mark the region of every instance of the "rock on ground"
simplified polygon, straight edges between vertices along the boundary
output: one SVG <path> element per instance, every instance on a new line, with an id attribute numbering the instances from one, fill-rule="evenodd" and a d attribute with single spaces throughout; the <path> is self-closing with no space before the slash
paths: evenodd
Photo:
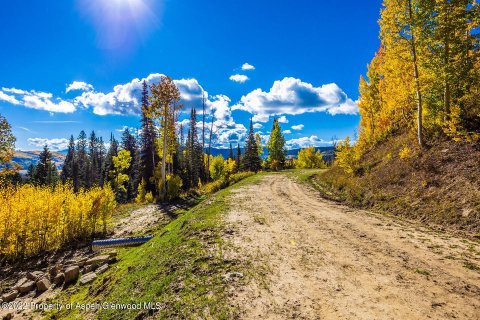
<path id="1" fill-rule="evenodd" d="M 70 266 L 72 267 L 67 267 L 64 273 L 65 275 L 65 283 L 68 283 L 66 284 L 73 282 L 78 278 L 79 274 L 79 267 L 77 266 Z"/>
<path id="2" fill-rule="evenodd" d="M 91 272 L 82 276 L 79 281 L 83 285 L 87 284 L 93 281 L 97 278 L 97 274 L 93 272 Z"/>

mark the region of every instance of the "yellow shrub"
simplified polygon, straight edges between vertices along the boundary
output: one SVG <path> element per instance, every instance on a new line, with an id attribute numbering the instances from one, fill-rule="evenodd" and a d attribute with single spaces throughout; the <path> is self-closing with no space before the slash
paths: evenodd
<path id="1" fill-rule="evenodd" d="M 41 252 L 53 250 L 76 241 L 84 241 L 90 239 L 97 233 L 106 232 L 108 222 L 116 205 L 114 193 L 110 187 L 94 188 L 88 191 L 81 190 L 75 194 L 71 185 L 58 185 L 54 188 L 38 186 L 28 184 L 17 187 L 7 187 L 0 190 L 0 255 L 9 258 L 33 256 Z"/>
<path id="2" fill-rule="evenodd" d="M 153 192 L 147 192 L 145 196 L 145 203 L 153 203 L 154 201 L 154 197 L 152 193 Z"/>
<path id="3" fill-rule="evenodd" d="M 336 157 L 336 163 L 348 173 L 354 173 L 357 168 L 360 157 L 360 151 L 355 150 L 354 146 L 351 146 L 349 136 L 343 141 L 339 142 L 336 149 L 337 150 Z"/>
<path id="4" fill-rule="evenodd" d="M 407 146 L 405 146 L 401 151 L 400 149 L 399 155 L 400 159 L 406 159 L 410 158 L 412 153 L 411 149 Z"/>

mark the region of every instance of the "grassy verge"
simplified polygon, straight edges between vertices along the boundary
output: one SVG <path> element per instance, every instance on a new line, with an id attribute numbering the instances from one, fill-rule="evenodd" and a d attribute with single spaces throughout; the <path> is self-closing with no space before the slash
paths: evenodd
<path id="1" fill-rule="evenodd" d="M 227 296 L 225 274 L 238 271 L 242 268 L 237 261 L 224 259 L 222 252 L 226 245 L 221 238 L 224 226 L 223 215 L 229 208 L 226 200 L 232 189 L 256 181 L 261 176 L 257 175 L 246 179 L 207 198 L 202 203 L 187 211 L 179 214 L 177 219 L 156 231 L 155 236 L 151 241 L 139 247 L 118 250 L 119 262 L 111 267 L 107 272 L 101 275 L 89 286 L 72 286 L 49 303 L 73 304 L 73 310 L 60 310 L 46 315 L 51 318 L 82 319 L 88 318 L 111 319 L 141 319 L 145 318 L 168 319 L 210 319 L 228 319 L 236 317 L 236 310 L 227 304 Z M 110 308 L 102 309 L 104 303 L 124 304 L 126 306 L 142 306 L 135 310 L 129 309 L 125 310 Z M 87 305 L 100 310 L 84 310 L 76 308 L 77 304 Z M 143 303 L 153 303 L 154 308 L 144 309 Z"/>

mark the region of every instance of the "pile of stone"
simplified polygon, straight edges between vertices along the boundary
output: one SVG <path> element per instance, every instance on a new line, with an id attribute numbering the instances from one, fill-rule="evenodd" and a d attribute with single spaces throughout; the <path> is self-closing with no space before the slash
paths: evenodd
<path id="1" fill-rule="evenodd" d="M 16 284 L 9 290 L 1 295 L 0 299 L 0 303 L 14 301 L 17 297 L 29 294 L 33 292 L 39 294 L 48 290 L 52 287 L 52 283 L 56 287 L 76 283 L 80 276 L 79 282 L 83 285 L 94 281 L 98 275 L 106 271 L 112 263 L 117 262 L 117 253 L 114 251 L 109 253 L 88 258 L 87 257 L 76 260 L 70 260 L 66 261 L 62 264 L 56 264 L 47 269 L 49 270 L 28 272 L 25 276 L 18 280 Z"/>

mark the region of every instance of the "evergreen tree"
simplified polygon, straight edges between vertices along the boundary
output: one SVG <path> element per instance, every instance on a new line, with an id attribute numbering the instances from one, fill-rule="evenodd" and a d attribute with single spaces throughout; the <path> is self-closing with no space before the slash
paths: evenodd
<path id="1" fill-rule="evenodd" d="M 203 153 L 202 146 L 198 138 L 197 124 L 196 117 L 196 111 L 193 107 L 191 111 L 190 122 L 190 128 L 188 132 L 187 138 L 187 142 L 186 159 L 189 176 L 190 187 L 196 187 L 201 177 L 202 171 L 203 166 L 204 168 L 203 157 Z"/>
<path id="2" fill-rule="evenodd" d="M 158 162 L 158 157 L 155 150 L 155 145 L 156 133 L 153 121 L 150 117 L 147 116 L 149 106 L 148 89 L 146 81 L 143 81 L 142 96 L 142 117 L 141 122 L 142 126 L 141 135 L 141 149 L 140 154 L 141 170 L 142 176 L 146 184 L 146 191 L 155 192 L 154 175 L 155 168 Z"/>
<path id="3" fill-rule="evenodd" d="M 241 149 L 239 144 L 237 144 L 237 151 L 236 162 L 236 166 L 235 170 L 236 172 L 240 171 L 241 167 L 242 160 L 242 156 Z"/>
<path id="4" fill-rule="evenodd" d="M 31 163 L 28 167 L 26 177 L 29 182 L 34 183 L 35 183 L 35 173 L 36 167 L 32 164 Z"/>
<path id="5" fill-rule="evenodd" d="M 63 165 L 61 175 L 61 179 L 63 183 L 68 182 L 66 181 L 71 180 L 74 186 L 74 190 L 78 190 L 78 184 L 76 172 L 77 172 L 76 164 L 75 141 L 73 135 L 71 135 L 69 142 L 67 154 Z"/>
<path id="6" fill-rule="evenodd" d="M 104 180 L 103 171 L 105 160 L 106 154 L 107 156 L 107 151 L 102 137 L 101 136 L 98 140 L 98 163 L 99 181 L 99 185 L 102 186 L 104 185 Z"/>
<path id="7" fill-rule="evenodd" d="M 42 185 L 54 185 L 58 180 L 58 173 L 54 162 L 53 157 L 47 145 L 45 145 L 43 150 L 39 155 L 39 161 L 36 166 L 35 170 L 34 179 L 35 183 Z"/>
<path id="8" fill-rule="evenodd" d="M 87 150 L 87 137 L 84 131 L 82 130 L 79 135 L 77 140 L 76 149 L 76 156 L 77 162 L 76 160 L 78 170 L 77 172 L 78 184 L 78 188 L 85 188 L 90 186 L 89 177 L 89 165 L 90 167 L 89 160 Z"/>
<path id="9" fill-rule="evenodd" d="M 130 132 L 128 128 L 126 128 L 123 133 L 122 138 L 122 148 L 130 152 L 131 160 L 131 165 L 125 171 L 129 178 L 127 185 L 126 191 L 127 201 L 135 199 L 138 186 L 139 182 L 139 160 L 138 156 L 137 143 L 135 138 Z"/>
<path id="10" fill-rule="evenodd" d="M 92 131 L 90 135 L 88 149 L 89 156 L 88 177 L 88 184 L 87 182 L 88 187 L 101 185 L 101 162 L 99 152 L 99 141 L 94 131 Z"/>
<path id="11" fill-rule="evenodd" d="M 268 154 L 268 161 L 272 169 L 276 170 L 283 169 L 285 164 L 286 151 L 285 146 L 286 143 L 279 124 L 278 118 L 275 118 L 274 120 L 272 129 L 269 140 L 267 144 Z"/>
<path id="12" fill-rule="evenodd" d="M 258 172 L 261 168 L 261 159 L 258 154 L 258 148 L 254 132 L 252 118 L 250 121 L 250 128 L 246 142 L 245 151 L 242 161 L 242 166 L 243 170 L 247 171 Z"/>

